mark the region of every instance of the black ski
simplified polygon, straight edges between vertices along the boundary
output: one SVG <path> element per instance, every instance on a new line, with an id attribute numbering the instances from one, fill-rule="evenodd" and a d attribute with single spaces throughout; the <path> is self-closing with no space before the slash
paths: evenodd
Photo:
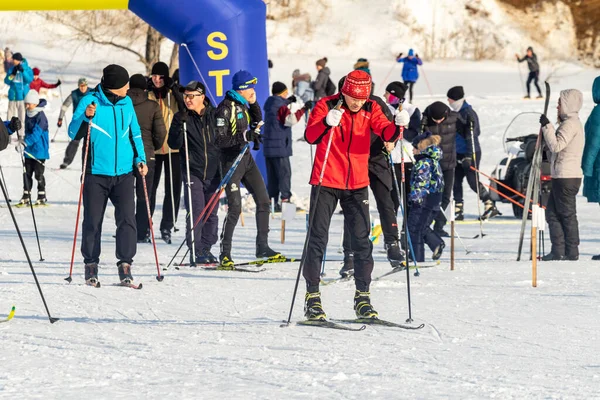
<path id="1" fill-rule="evenodd" d="M 265 264 L 285 263 L 298 262 L 301 260 L 299 259 L 284 257 L 273 257 L 275 258 L 262 259 L 262 258 L 250 261 L 239 263 L 234 264 L 235 268 L 251 266 L 261 266 Z M 219 263 L 211 263 L 209 264 L 195 264 L 195 266 L 200 267 L 207 269 L 216 269 L 212 267 L 215 267 L 219 265 Z M 178 269 L 182 266 L 191 266 L 191 263 L 184 263 L 176 266 L 175 268 Z"/>
<path id="2" fill-rule="evenodd" d="M 296 322 L 296 325 L 302 326 L 306 326 L 326 328 L 339 330 L 354 331 L 361 331 L 367 328 L 366 327 L 365 324 L 358 328 L 349 327 L 349 326 L 327 320 L 305 320 Z"/>
<path id="3" fill-rule="evenodd" d="M 257 273 L 261 272 L 266 271 L 266 268 L 258 266 L 249 266 L 251 265 L 241 266 L 235 265 L 230 268 L 220 268 L 218 264 L 200 264 L 199 267 L 204 270 L 211 271 L 233 271 L 244 272 Z"/>
<path id="4" fill-rule="evenodd" d="M 529 211 L 533 199 L 536 203 L 537 201 L 539 186 L 540 171 L 543 152 L 543 135 L 542 128 L 540 127 L 530 170 L 528 183 L 526 191 L 526 195 L 520 233 L 518 251 L 517 261 L 520 261 L 523 245 L 525 230 L 528 221 Z M 546 96 L 544 108 L 544 115 L 547 115 L 549 105 L 550 93 L 550 85 L 546 80 L 545 84 Z"/>
<path id="5" fill-rule="evenodd" d="M 322 279 L 320 283 L 323 286 L 325 286 L 338 283 L 350 281 L 354 278 L 353 274 L 346 276 L 342 277 L 342 276 L 332 279 L 328 279 L 326 280 Z"/>
<path id="6" fill-rule="evenodd" d="M 415 330 L 422 329 L 426 324 L 421 324 L 416 326 L 400 324 L 389 321 L 376 318 L 358 318 L 356 319 L 349 319 L 333 320 L 341 323 L 350 324 L 354 324 L 373 325 L 380 325 L 382 326 L 398 328 L 410 330 Z"/>
<path id="7" fill-rule="evenodd" d="M 393 268 L 389 271 L 375 278 L 373 278 L 373 281 L 377 281 L 383 278 L 399 272 L 406 271 L 406 267 L 403 263 L 403 265 L 399 267 Z M 417 269 L 426 268 L 432 268 L 440 265 L 442 263 L 438 260 L 430 264 L 421 264 L 416 266 L 415 268 L 414 264 L 409 265 L 409 269 L 414 269 L 419 268 Z"/>

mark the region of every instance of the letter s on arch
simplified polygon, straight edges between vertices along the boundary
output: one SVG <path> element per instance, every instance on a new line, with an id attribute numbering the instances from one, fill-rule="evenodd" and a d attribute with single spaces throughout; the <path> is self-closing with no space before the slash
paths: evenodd
<path id="1" fill-rule="evenodd" d="M 210 59 L 215 60 L 222 60 L 226 58 L 228 54 L 228 49 L 227 45 L 223 42 L 227 40 L 227 36 L 223 33 L 218 31 L 210 33 L 207 37 L 207 41 L 208 45 L 214 49 L 219 50 L 219 53 L 212 50 L 208 51 L 207 53 Z"/>

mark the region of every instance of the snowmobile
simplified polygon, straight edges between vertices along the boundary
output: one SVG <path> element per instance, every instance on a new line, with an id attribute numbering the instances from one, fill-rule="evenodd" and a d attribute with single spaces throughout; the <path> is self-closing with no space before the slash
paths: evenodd
<path id="1" fill-rule="evenodd" d="M 505 138 L 504 143 L 505 149 L 507 156 L 500 161 L 491 174 L 493 178 L 517 191 L 525 196 L 538 134 L 531 134 L 527 135 L 510 138 Z M 511 203 L 515 218 L 521 219 L 523 215 L 523 208 L 512 202 L 505 197 L 498 194 L 497 191 L 522 205 L 525 203 L 525 198 L 515 193 L 491 180 L 490 185 L 493 189 L 490 194 L 493 201 L 499 201 L 505 203 Z M 551 190 L 551 171 L 550 160 L 544 150 L 540 170 L 541 174 L 540 179 L 541 186 L 540 191 L 540 199 L 536 199 L 542 206 L 546 206 L 548 201 Z M 509 143 L 511 147 L 507 147 Z"/>

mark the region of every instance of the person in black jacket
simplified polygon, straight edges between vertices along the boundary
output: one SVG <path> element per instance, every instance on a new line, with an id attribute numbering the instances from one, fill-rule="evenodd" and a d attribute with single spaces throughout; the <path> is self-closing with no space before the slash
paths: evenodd
<path id="1" fill-rule="evenodd" d="M 254 142 L 254 149 L 258 150 L 262 137 L 258 131 L 262 122 L 262 114 L 260 106 L 257 102 L 254 88 L 258 81 L 249 71 L 241 70 L 232 77 L 232 89 L 226 92 L 225 98 L 218 106 L 216 112 L 216 144 L 221 150 L 221 158 L 222 170 L 224 174 L 230 169 L 233 163 L 247 143 Z M 246 152 L 226 186 L 226 192 L 228 204 L 228 210 L 221 235 L 220 269 L 234 269 L 234 263 L 231 257 L 232 237 L 241 212 L 240 182 L 244 185 L 253 196 L 256 206 L 256 223 L 257 227 L 256 250 L 256 258 L 270 257 L 277 257 L 282 256 L 270 248 L 268 244 L 269 220 L 269 197 L 261 174 L 250 152 Z"/>
<path id="2" fill-rule="evenodd" d="M 150 199 L 155 189 L 153 185 L 155 166 L 155 151 L 161 147 L 167 134 L 160 107 L 157 103 L 148 99 L 146 78 L 140 74 L 135 74 L 130 77 L 130 88 L 127 94 L 132 100 L 138 121 L 141 129 L 148 170 L 146 178 L 147 193 Z M 150 227 L 146 205 L 146 200 L 142 178 L 138 171 L 134 171 L 136 179 L 136 214 L 137 236 L 138 243 L 151 243 L 150 234 Z"/>
<path id="3" fill-rule="evenodd" d="M 481 149 L 479 141 L 480 127 L 478 116 L 470 104 L 467 103 L 464 97 L 464 90 L 462 86 L 454 86 L 447 93 L 448 101 L 451 109 L 459 113 L 460 117 L 457 121 L 456 147 L 457 159 L 453 189 L 455 205 L 456 220 L 463 220 L 464 216 L 463 181 L 465 176 L 470 187 L 474 192 L 478 192 L 480 200 L 484 203 L 484 212 L 481 216 L 482 220 L 494 217 L 500 214 L 491 198 L 489 193 L 483 185 L 479 182 L 479 192 L 477 188 L 477 179 L 476 172 L 470 167 L 473 166 L 478 169 L 481 161 Z"/>
<path id="4" fill-rule="evenodd" d="M 427 107 L 423 112 L 422 127 L 422 132 L 429 131 L 434 135 L 439 135 L 441 138 L 442 159 L 440 163 L 442 170 L 444 181 L 444 190 L 440 210 L 435 218 L 434 230 L 439 236 L 446 237 L 450 236 L 443 229 L 447 221 L 444 212 L 450 202 L 452 192 L 457 159 L 456 152 L 456 142 L 457 122 L 459 114 L 450 110 L 448 106 L 442 102 L 436 101 Z M 435 249 L 430 250 L 435 251 Z"/>
<path id="5" fill-rule="evenodd" d="M 168 146 L 173 149 L 180 150 L 182 178 L 184 183 L 184 202 L 189 217 L 186 223 L 187 241 L 188 249 L 192 248 L 191 229 L 190 223 L 195 223 L 205 207 L 207 202 L 217 189 L 220 178 L 218 165 L 219 151 L 215 144 L 215 110 L 206 96 L 205 86 L 201 82 L 191 81 L 186 86 L 179 89 L 183 96 L 186 108 L 176 113 L 169 131 Z M 207 264 L 216 263 L 216 259 L 210 250 L 217 241 L 218 226 L 217 207 L 214 207 L 203 226 L 201 222 L 194 227 L 194 253 L 194 259 L 197 264 Z M 187 158 L 189 156 L 190 184 L 188 189 L 187 164 Z M 190 208 L 188 190 L 191 190 L 192 204 Z M 185 148 L 185 135 L 187 135 L 188 149 Z M 184 121 L 186 125 L 186 133 L 183 130 Z"/>
<path id="6" fill-rule="evenodd" d="M 389 161 L 389 154 L 394 148 L 395 144 L 391 142 L 383 142 L 380 136 L 371 132 L 371 143 L 368 167 L 369 185 L 375 198 L 384 238 L 384 246 L 386 250 L 388 260 L 393 267 L 397 267 L 404 259 L 398 244 L 399 237 L 395 203 L 392 197 L 393 178 Z M 346 277 L 354 273 L 354 254 L 351 243 L 351 228 L 345 222 L 343 240 L 344 258 L 343 265 L 339 272 L 342 277 Z M 378 103 L 388 120 L 393 121 L 395 117 L 381 98 L 371 95 L 370 99 Z M 337 85 L 340 93 L 346 77 L 342 77 Z"/>
<path id="7" fill-rule="evenodd" d="M 528 47 L 525 55 L 520 59 L 519 54 L 515 54 L 516 58 L 519 63 L 527 61 L 529 72 L 526 84 L 527 86 L 527 95 L 523 98 L 528 99 L 530 98 L 530 86 L 533 81 L 535 85 L 538 92 L 537 99 L 543 98 L 542 92 L 538 82 L 540 70 L 539 64 L 537 58 L 537 56 L 534 52 L 532 46 Z"/>

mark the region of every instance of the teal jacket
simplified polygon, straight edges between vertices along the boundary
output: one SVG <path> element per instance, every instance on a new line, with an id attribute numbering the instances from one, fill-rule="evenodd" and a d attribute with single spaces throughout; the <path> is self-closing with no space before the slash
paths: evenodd
<path id="1" fill-rule="evenodd" d="M 27 60 L 23 59 L 20 65 L 23 69 L 23 71 L 18 71 L 15 76 L 11 76 L 15 66 L 11 67 L 7 72 L 4 82 L 9 88 L 8 97 L 9 101 L 23 101 L 30 88 L 30 84 L 33 80 L 33 71 L 29 66 Z"/>
<path id="2" fill-rule="evenodd" d="M 132 172 L 135 164 L 146 163 L 145 153 L 141 135 L 141 131 L 131 99 L 127 96 L 118 100 L 114 105 L 105 95 L 99 84 L 91 94 L 82 98 L 73 115 L 73 119 L 69 126 L 68 133 L 71 139 L 85 141 L 90 120 L 85 115 L 85 110 L 93 101 L 96 105 L 96 113 L 91 122 L 90 143 L 86 172 L 96 175 L 117 176 Z"/>
<path id="3" fill-rule="evenodd" d="M 600 202 L 600 77 L 597 77 L 594 81 L 592 89 L 593 100 L 595 105 L 585 124 L 585 142 L 582 162 L 582 166 L 584 177 L 583 195 L 588 199 L 588 202 Z"/>

